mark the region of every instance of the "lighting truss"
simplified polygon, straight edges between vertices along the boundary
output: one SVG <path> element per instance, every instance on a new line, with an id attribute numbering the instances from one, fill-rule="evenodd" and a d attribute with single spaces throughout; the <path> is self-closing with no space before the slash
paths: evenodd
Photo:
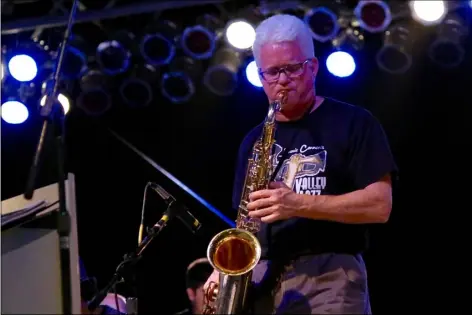
<path id="1" fill-rule="evenodd" d="M 82 6 L 82 10 L 78 12 L 75 21 L 76 24 L 117 18 L 119 17 L 135 15 L 146 13 L 197 6 L 217 4 L 223 4 L 229 0 L 179 0 L 177 1 L 136 1 L 126 5 L 120 5 L 110 6 L 101 10 L 91 10 L 87 9 Z M 20 19 L 2 23 L 1 32 L 2 35 L 15 34 L 26 31 L 34 30 L 38 28 L 44 29 L 49 28 L 59 27 L 67 25 L 68 20 L 68 16 L 60 13 L 65 10 L 62 1 L 57 1 L 56 6 L 55 15 L 33 17 L 33 18 Z"/>

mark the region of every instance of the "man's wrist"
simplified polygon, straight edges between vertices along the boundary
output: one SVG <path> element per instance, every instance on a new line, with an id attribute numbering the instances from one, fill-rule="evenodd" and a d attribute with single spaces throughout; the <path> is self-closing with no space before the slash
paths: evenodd
<path id="1" fill-rule="evenodd" d="M 300 194 L 296 196 L 299 200 L 299 206 L 296 212 L 296 217 L 315 219 L 320 219 L 318 214 L 317 210 L 323 202 L 326 196 L 318 195 L 314 195 Z"/>

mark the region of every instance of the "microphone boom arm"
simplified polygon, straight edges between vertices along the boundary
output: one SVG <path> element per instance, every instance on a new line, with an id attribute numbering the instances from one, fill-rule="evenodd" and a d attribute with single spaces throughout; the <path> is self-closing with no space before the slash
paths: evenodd
<path id="1" fill-rule="evenodd" d="M 125 255 L 123 261 L 118 265 L 112 278 L 106 286 L 96 294 L 88 304 L 89 311 L 93 311 L 97 309 L 105 298 L 109 291 L 122 279 L 127 268 L 136 265 L 141 258 L 144 251 L 154 238 L 158 236 L 163 229 L 177 214 L 177 210 L 175 210 L 169 205 L 168 209 L 157 223 L 149 230 L 147 235 L 137 247 L 134 251 Z"/>
<path id="2" fill-rule="evenodd" d="M 127 147 L 133 151 L 151 166 L 165 176 L 175 184 L 185 191 L 206 208 L 216 215 L 223 221 L 231 227 L 235 227 L 235 222 L 229 218 L 209 203 L 170 173 L 130 143 L 111 129 L 108 130 L 113 136 Z"/>

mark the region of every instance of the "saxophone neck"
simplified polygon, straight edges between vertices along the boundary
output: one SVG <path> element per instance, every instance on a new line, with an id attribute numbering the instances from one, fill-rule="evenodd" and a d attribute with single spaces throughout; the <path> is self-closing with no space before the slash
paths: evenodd
<path id="1" fill-rule="evenodd" d="M 267 123 L 271 124 L 275 122 L 276 112 L 280 110 L 280 103 L 279 101 L 275 101 L 270 104 L 266 119 L 266 123 Z"/>
<path id="2" fill-rule="evenodd" d="M 269 104 L 269 112 L 267 113 L 266 122 L 270 124 L 274 123 L 275 121 L 275 116 L 279 110 L 280 111 L 282 108 L 282 99 L 279 99 Z"/>
<path id="3" fill-rule="evenodd" d="M 281 110 L 286 98 L 286 94 L 285 93 L 281 93 L 278 95 L 278 99 L 270 103 L 269 108 L 269 110 L 266 118 L 266 122 L 269 123 L 274 123 L 275 121 L 275 117 L 277 112 Z"/>

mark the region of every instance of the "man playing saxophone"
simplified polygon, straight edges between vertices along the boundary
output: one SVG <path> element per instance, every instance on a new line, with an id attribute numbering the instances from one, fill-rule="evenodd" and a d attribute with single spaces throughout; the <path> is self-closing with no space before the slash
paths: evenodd
<path id="1" fill-rule="evenodd" d="M 366 230 L 369 224 L 388 222 L 392 204 L 391 177 L 397 170 L 383 129 L 377 120 L 365 109 L 316 94 L 315 81 L 318 70 L 318 61 L 315 57 L 313 42 L 309 29 L 299 18 L 289 15 L 274 15 L 257 26 L 253 52 L 264 89 L 270 103 L 274 102 L 282 91 L 287 96 L 276 116 L 275 143 L 272 157 L 274 178 L 268 188 L 251 192 L 247 206 L 250 217 L 260 219 L 262 223 L 257 236 L 262 248 L 261 259 L 253 271 L 252 278 L 254 286 L 252 312 L 257 313 L 328 314 L 371 314 L 366 267 L 361 255 L 366 248 Z M 261 132 L 262 124 L 249 132 L 240 146 L 233 192 L 233 208 L 238 209 L 249 154 L 254 143 Z M 215 271 L 204 285 L 206 289 L 212 281 L 218 282 L 218 275 Z"/>

